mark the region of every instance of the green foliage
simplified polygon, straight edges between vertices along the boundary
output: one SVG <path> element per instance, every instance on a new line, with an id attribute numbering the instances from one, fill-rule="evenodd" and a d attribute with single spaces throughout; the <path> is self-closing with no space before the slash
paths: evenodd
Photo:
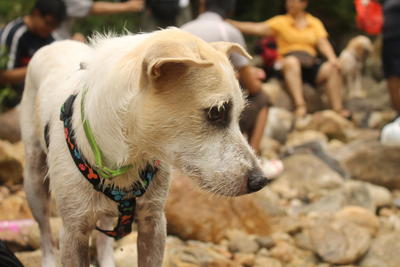
<path id="1" fill-rule="evenodd" d="M 32 8 L 34 3 L 34 0 L 4 0 L 0 1 L 0 26 L 3 25 L 19 16 L 26 14 L 28 14 Z"/>

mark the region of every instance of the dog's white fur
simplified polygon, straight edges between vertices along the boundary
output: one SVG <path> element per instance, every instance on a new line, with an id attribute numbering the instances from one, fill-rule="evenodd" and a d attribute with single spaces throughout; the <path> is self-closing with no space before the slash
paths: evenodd
<path id="1" fill-rule="evenodd" d="M 147 34 L 118 37 L 96 37 L 90 46 L 72 41 L 57 42 L 40 50 L 33 58 L 29 65 L 25 89 L 21 105 L 21 118 L 22 136 L 26 150 L 25 191 L 35 219 L 39 222 L 42 238 L 43 266 L 54 266 L 55 262 L 50 234 L 47 181 L 65 226 L 61 240 L 61 257 L 63 266 L 89 266 L 88 241 L 90 232 L 97 225 L 104 229 L 113 229 L 112 218 L 118 214 L 116 204 L 101 193 L 95 191 L 78 170 L 69 153 L 64 136 L 63 125 L 59 118 L 60 108 L 69 95 L 78 94 L 74 104 L 72 123 L 79 149 L 90 163 L 94 165 L 94 157 L 83 130 L 80 112 L 81 93 L 84 88 L 88 89 L 84 103 L 85 113 L 94 133 L 96 140 L 103 152 L 106 165 L 114 169 L 130 163 L 134 166 L 128 173 L 115 178 L 110 182 L 120 186 L 130 185 L 138 176 L 138 172 L 149 162 L 160 159 L 161 167 L 145 195 L 138 199 L 137 206 L 139 267 L 161 266 L 166 232 L 163 210 L 169 183 L 169 168 L 173 166 L 190 176 L 204 189 L 219 194 L 233 196 L 249 193 L 249 182 L 253 179 L 261 179 L 261 187 L 265 184 L 256 157 L 239 130 L 238 119 L 244 104 L 242 93 L 226 54 L 231 51 L 247 54 L 241 47 L 228 43 L 208 44 L 189 34 L 177 29 L 169 29 Z M 231 103 L 230 122 L 226 127 L 211 125 L 207 119 L 207 111 L 212 107 L 224 108 L 227 102 Z M 100 234 L 97 247 L 100 266 L 113 267 L 111 239 Z M 49 148 L 45 146 L 44 129 L 49 124 Z M 48 180 L 44 181 L 46 173 L 46 157 L 48 169 Z"/>
<path id="2" fill-rule="evenodd" d="M 372 51 L 373 47 L 372 43 L 368 37 L 360 35 L 355 37 L 350 40 L 346 47 L 341 53 L 339 57 L 341 68 L 342 75 L 344 79 L 344 83 L 346 90 L 348 98 L 361 97 L 365 97 L 365 92 L 362 88 L 362 70 L 365 63 L 366 58 Z"/>

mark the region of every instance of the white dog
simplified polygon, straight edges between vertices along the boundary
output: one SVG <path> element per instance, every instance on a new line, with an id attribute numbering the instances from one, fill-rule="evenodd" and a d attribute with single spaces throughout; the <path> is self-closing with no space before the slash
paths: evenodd
<path id="1" fill-rule="evenodd" d="M 202 188 L 214 193 L 230 196 L 237 196 L 262 189 L 268 181 L 263 175 L 256 157 L 239 130 L 238 121 L 244 102 L 235 74 L 226 55 L 233 51 L 249 56 L 242 48 L 234 44 L 222 42 L 209 44 L 189 34 L 177 29 L 169 29 L 147 34 L 109 38 L 96 38 L 91 46 L 72 41 L 57 42 L 40 50 L 33 58 L 29 66 L 21 108 L 22 136 L 26 150 L 25 191 L 34 216 L 40 225 L 43 266 L 54 266 L 55 262 L 49 224 L 48 183 L 57 205 L 64 227 L 61 243 L 61 258 L 63 266 L 89 266 L 89 234 L 96 226 L 108 235 L 118 238 L 129 232 L 134 217 L 138 224 L 138 241 L 139 267 L 161 266 L 163 255 L 166 230 L 163 210 L 169 183 L 169 168 L 175 167 L 195 180 Z M 97 243 L 97 255 L 101 266 L 113 267 L 111 239 L 102 234 Z M 49 177 L 44 182 L 47 171 Z"/>
<path id="2" fill-rule="evenodd" d="M 365 36 L 360 35 L 351 39 L 345 49 L 341 53 L 339 58 L 341 66 L 341 70 L 344 80 L 344 84 L 349 98 L 360 97 L 365 97 L 365 92 L 362 88 L 362 70 L 365 63 L 366 58 L 372 51 L 373 47 L 371 42 L 369 38 Z"/>

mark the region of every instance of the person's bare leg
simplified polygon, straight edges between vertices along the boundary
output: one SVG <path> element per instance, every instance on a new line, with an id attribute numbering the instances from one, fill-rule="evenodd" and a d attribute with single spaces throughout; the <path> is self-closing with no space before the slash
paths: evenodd
<path id="1" fill-rule="evenodd" d="M 388 78 L 387 83 L 390 95 L 393 108 L 399 113 L 400 113 L 400 77 L 392 76 Z"/>
<path id="2" fill-rule="evenodd" d="M 268 107 L 263 107 L 265 108 L 261 109 L 257 116 L 252 134 L 249 139 L 249 143 L 250 145 L 258 155 L 261 153 L 260 149 L 260 145 L 266 124 L 267 119 L 268 115 Z"/>
<path id="3" fill-rule="evenodd" d="M 289 56 L 282 59 L 282 70 L 286 85 L 293 99 L 296 108 L 295 115 L 299 117 L 303 117 L 307 112 L 306 106 L 303 93 L 302 85 L 301 70 L 301 66 L 299 60 L 293 56 Z"/>
<path id="4" fill-rule="evenodd" d="M 325 88 L 330 104 L 333 110 L 337 112 L 342 116 L 346 117 L 349 116 L 349 112 L 343 108 L 343 104 L 342 95 L 343 84 L 341 74 L 339 69 L 335 67 L 329 62 L 325 62 L 321 67 L 317 76 L 316 80 L 317 84 L 323 84 Z"/>

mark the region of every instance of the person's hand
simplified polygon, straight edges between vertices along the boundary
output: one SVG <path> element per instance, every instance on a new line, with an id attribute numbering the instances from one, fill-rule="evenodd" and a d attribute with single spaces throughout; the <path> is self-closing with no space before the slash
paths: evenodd
<path id="1" fill-rule="evenodd" d="M 336 56 L 335 58 L 332 58 L 327 61 L 332 64 L 332 66 L 340 70 L 341 69 L 341 65 L 339 60 Z"/>
<path id="2" fill-rule="evenodd" d="M 266 74 L 264 70 L 260 68 L 256 67 L 252 67 L 252 70 L 255 76 L 258 80 L 262 81 L 266 79 Z"/>
<path id="3" fill-rule="evenodd" d="M 126 7 L 128 11 L 137 12 L 142 11 L 144 8 L 144 0 L 130 0 L 126 2 L 125 3 Z"/>

